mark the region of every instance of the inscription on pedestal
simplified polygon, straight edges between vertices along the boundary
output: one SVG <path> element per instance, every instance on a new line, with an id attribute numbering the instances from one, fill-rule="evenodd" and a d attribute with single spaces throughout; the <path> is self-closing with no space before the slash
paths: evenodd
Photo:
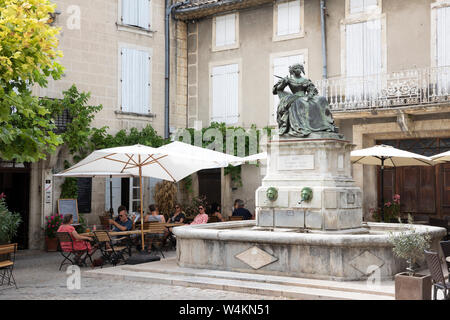
<path id="1" fill-rule="evenodd" d="M 314 155 L 290 155 L 288 156 L 279 156 L 278 159 L 278 170 L 310 170 L 314 169 Z"/>

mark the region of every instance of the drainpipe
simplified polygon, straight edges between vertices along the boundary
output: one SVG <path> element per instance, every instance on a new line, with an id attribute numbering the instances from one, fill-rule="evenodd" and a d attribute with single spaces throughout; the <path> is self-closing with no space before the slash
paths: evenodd
<path id="1" fill-rule="evenodd" d="M 322 50 L 323 70 L 323 79 L 327 79 L 327 60 L 326 41 L 326 33 L 325 16 L 325 12 L 326 8 L 325 4 L 325 0 L 320 0 L 321 18 L 321 24 L 322 44 Z"/>
<path id="2" fill-rule="evenodd" d="M 170 86 L 169 82 L 170 68 L 170 28 L 169 30 L 170 22 L 170 17 L 173 10 L 178 7 L 190 3 L 190 0 L 184 2 L 180 2 L 172 4 L 170 4 L 171 0 L 166 0 L 165 29 L 165 127 L 164 138 L 168 139 L 170 135 L 169 120 L 169 100 Z"/>

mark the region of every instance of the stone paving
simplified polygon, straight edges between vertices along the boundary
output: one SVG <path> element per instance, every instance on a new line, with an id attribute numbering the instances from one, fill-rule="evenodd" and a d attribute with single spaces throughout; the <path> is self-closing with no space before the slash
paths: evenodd
<path id="1" fill-rule="evenodd" d="M 83 277 L 84 272 L 92 269 L 87 267 L 81 268 L 81 289 L 68 290 L 66 283 L 68 277 L 65 265 L 60 272 L 58 269 L 62 259 L 61 255 L 57 252 L 50 252 L 25 250 L 17 253 L 14 273 L 19 289 L 12 287 L 0 286 L 0 300 L 30 300 L 47 299 L 76 300 L 87 299 L 91 300 L 104 299 L 119 300 L 123 299 L 130 300 L 184 300 L 188 299 L 197 300 L 258 300 L 287 299 L 283 297 L 273 297 L 216 290 L 146 283 L 140 283 L 136 281 L 101 279 Z M 167 259 L 176 255 L 175 251 L 163 252 Z"/>

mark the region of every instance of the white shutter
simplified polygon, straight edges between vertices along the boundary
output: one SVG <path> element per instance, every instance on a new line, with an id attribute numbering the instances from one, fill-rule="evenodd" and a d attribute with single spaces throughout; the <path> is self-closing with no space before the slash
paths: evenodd
<path id="1" fill-rule="evenodd" d="M 436 33 L 437 38 L 436 43 L 437 49 L 436 47 L 437 58 L 436 65 L 439 69 L 438 68 L 436 76 L 437 88 L 438 94 L 447 94 L 450 90 L 450 21 L 450 7 L 444 7 L 440 8 L 437 8 L 436 15 L 437 20 L 436 23 L 437 28 Z"/>
<path id="2" fill-rule="evenodd" d="M 238 111 L 239 81 L 238 64 L 233 64 L 231 65 L 218 66 L 212 68 L 212 110 L 211 121 L 216 122 L 224 122 L 228 124 L 232 124 L 238 122 Z"/>
<path id="3" fill-rule="evenodd" d="M 278 13 L 277 18 L 278 22 L 277 25 L 278 29 L 277 30 L 277 34 L 280 36 L 289 34 L 289 3 L 282 3 L 278 4 Z"/>
<path id="4" fill-rule="evenodd" d="M 217 47 L 222 46 L 224 46 L 226 42 L 226 18 L 223 16 L 218 16 L 220 17 L 216 17 L 215 21 L 216 25 L 216 45 Z"/>
<path id="5" fill-rule="evenodd" d="M 114 211 L 114 214 L 118 214 L 117 210 L 118 208 L 121 204 L 121 178 L 112 178 L 112 207 Z M 110 207 L 110 178 L 105 178 L 105 211 L 109 211 Z"/>
<path id="6" fill-rule="evenodd" d="M 122 24 L 140 27 L 145 29 L 149 29 L 150 19 L 150 0 L 122 0 Z"/>
<path id="7" fill-rule="evenodd" d="M 137 26 L 138 26 L 145 29 L 149 29 L 150 27 L 150 1 L 148 0 L 135 0 L 138 2 L 137 9 L 137 13 L 138 17 Z"/>
<path id="8" fill-rule="evenodd" d="M 300 32 L 300 0 L 295 0 L 297 1 L 292 1 L 288 3 L 289 5 L 289 34 L 295 34 Z"/>
<path id="9" fill-rule="evenodd" d="M 235 43 L 236 39 L 236 14 L 231 14 L 226 16 L 225 38 L 225 44 L 227 45 L 231 45 Z"/>
<path id="10" fill-rule="evenodd" d="M 436 22 L 437 30 L 437 67 L 450 66 L 450 7 L 436 8 L 437 24 Z"/>
<path id="11" fill-rule="evenodd" d="M 350 0 L 350 5 L 349 3 L 350 8 L 349 9 L 350 13 L 359 13 L 364 11 L 364 0 Z"/>
<path id="12" fill-rule="evenodd" d="M 138 2 L 135 0 L 122 0 L 122 24 L 137 26 L 138 20 Z"/>
<path id="13" fill-rule="evenodd" d="M 122 111 L 127 112 L 132 112 L 146 114 L 150 112 L 149 98 L 150 82 L 149 72 L 150 64 L 148 52 L 126 48 L 122 48 Z"/>
<path id="14" fill-rule="evenodd" d="M 364 0 L 364 11 L 367 12 L 371 11 L 372 10 L 378 6 L 378 0 Z"/>
<path id="15" fill-rule="evenodd" d="M 346 26 L 346 76 L 351 78 L 347 80 L 346 96 L 350 97 L 353 96 L 358 97 L 376 94 L 379 91 L 381 78 L 378 76 L 382 71 L 381 33 L 381 20 L 377 19 L 359 23 L 351 24 Z M 350 77 L 364 77 L 364 80 L 357 78 Z"/>
<path id="16" fill-rule="evenodd" d="M 218 47 L 222 46 L 231 45 L 235 43 L 236 39 L 236 14 L 231 14 L 227 15 L 221 16 L 216 17 L 215 21 L 216 25 L 215 27 L 216 33 L 215 32 L 216 38 L 216 46 Z"/>
<path id="17" fill-rule="evenodd" d="M 281 79 L 274 76 L 285 77 L 289 75 L 289 66 L 297 63 L 304 64 L 304 55 L 292 55 L 290 56 L 279 57 L 273 59 L 273 76 L 274 74 L 273 85 Z M 279 103 L 279 99 L 278 95 L 273 95 L 273 108 L 274 106 L 273 115 L 276 121 L 277 108 Z M 291 92 L 288 86 L 284 90 L 288 92 Z"/>

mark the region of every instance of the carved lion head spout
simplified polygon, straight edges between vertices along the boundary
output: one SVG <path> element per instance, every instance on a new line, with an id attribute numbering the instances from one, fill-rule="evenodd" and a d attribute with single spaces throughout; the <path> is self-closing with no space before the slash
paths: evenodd
<path id="1" fill-rule="evenodd" d="M 275 187 L 271 187 L 267 189 L 266 194 L 267 199 L 273 202 L 274 200 L 275 202 L 278 196 L 278 191 Z"/>
<path id="2" fill-rule="evenodd" d="M 308 187 L 304 187 L 301 191 L 301 198 L 302 202 L 305 201 L 307 202 L 311 200 L 312 199 L 313 193 L 312 189 Z"/>

